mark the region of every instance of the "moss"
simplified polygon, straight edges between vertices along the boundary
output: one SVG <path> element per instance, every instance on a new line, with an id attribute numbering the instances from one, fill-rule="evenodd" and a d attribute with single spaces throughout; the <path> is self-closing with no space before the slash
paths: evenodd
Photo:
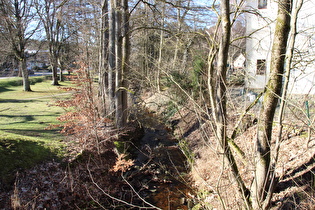
<path id="1" fill-rule="evenodd" d="M 193 164 L 195 159 L 195 155 L 189 148 L 188 142 L 184 139 L 183 139 L 179 141 L 179 146 L 181 150 L 185 156 L 189 164 L 191 165 Z"/>
<path id="2" fill-rule="evenodd" d="M 167 107 L 165 111 L 163 111 L 162 115 L 164 116 L 166 120 L 172 117 L 178 110 L 176 103 L 172 102 L 174 101 L 169 101 L 167 105 Z"/>
<path id="3" fill-rule="evenodd" d="M 127 153 L 127 151 L 129 147 L 127 143 L 128 142 L 119 141 L 115 141 L 114 144 L 116 148 L 120 154 Z"/>

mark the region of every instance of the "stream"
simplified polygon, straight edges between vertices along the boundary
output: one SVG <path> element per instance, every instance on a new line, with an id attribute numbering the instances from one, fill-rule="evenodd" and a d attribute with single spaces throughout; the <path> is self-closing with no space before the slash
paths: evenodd
<path id="1" fill-rule="evenodd" d="M 192 191 L 188 182 L 188 168 L 186 162 L 186 158 L 177 144 L 177 140 L 173 136 L 169 130 L 161 123 L 151 117 L 149 125 L 144 128 L 144 134 L 138 145 L 134 145 L 135 151 L 134 153 L 135 165 L 136 170 L 131 170 L 128 176 L 128 180 L 138 191 L 143 198 L 155 206 L 161 209 L 189 209 L 190 202 L 188 194 Z"/>

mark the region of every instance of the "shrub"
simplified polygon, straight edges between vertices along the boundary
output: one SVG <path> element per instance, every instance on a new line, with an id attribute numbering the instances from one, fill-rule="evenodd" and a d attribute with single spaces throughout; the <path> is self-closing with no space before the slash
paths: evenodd
<path id="1" fill-rule="evenodd" d="M 205 66 L 205 61 L 201 58 L 200 57 L 196 57 L 193 63 L 193 71 L 191 73 L 192 87 L 195 89 L 193 90 L 198 90 L 199 88 L 202 72 L 203 72 L 206 65 Z"/>
<path id="2" fill-rule="evenodd" d="M 110 136 L 112 135 L 111 122 L 108 118 L 102 116 L 99 112 L 100 101 L 92 79 L 84 68 L 77 72 L 77 76 L 74 82 L 78 87 L 72 87 L 60 88 L 62 89 L 73 92 L 72 96 L 73 97 L 67 100 L 59 101 L 55 105 L 63 107 L 67 112 L 56 119 L 62 122 L 62 129 L 61 133 L 72 136 L 77 145 L 79 150 L 85 150 L 103 152 L 106 150 L 114 150 L 115 146 L 113 140 Z"/>
<path id="3" fill-rule="evenodd" d="M 16 78 L 12 78 L 4 79 L 0 80 L 0 88 L 4 88 L 12 86 L 22 86 L 23 84 L 23 79 L 18 77 Z M 31 85 L 34 85 L 35 83 L 42 82 L 44 81 L 44 77 L 40 76 L 42 77 L 30 77 L 29 80 Z"/>

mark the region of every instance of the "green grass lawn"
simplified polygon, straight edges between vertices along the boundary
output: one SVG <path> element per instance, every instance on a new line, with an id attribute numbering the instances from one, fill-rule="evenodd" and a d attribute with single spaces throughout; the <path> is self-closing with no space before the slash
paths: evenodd
<path id="1" fill-rule="evenodd" d="M 64 146 L 62 142 L 64 138 L 56 129 L 49 130 L 45 129 L 50 125 L 60 123 L 55 119 L 65 111 L 62 108 L 54 106 L 54 101 L 62 99 L 69 96 L 69 93 L 59 89 L 55 86 L 51 86 L 51 81 L 44 81 L 31 86 L 33 92 L 23 92 L 21 86 L 11 86 L 5 87 L 0 90 L 0 181 L 4 185 L 9 184 L 12 180 L 16 171 L 30 167 L 45 160 L 62 156 Z M 62 82 L 61 85 L 66 86 L 71 86 L 71 82 Z M 0 79 L 0 87 L 2 81 Z"/>

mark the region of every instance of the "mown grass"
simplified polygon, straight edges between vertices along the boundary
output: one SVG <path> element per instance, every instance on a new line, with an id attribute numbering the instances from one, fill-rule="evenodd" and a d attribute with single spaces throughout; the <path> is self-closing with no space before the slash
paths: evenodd
<path id="1" fill-rule="evenodd" d="M 14 86 L 22 86 L 23 82 L 23 79 L 19 77 L 12 77 L 14 78 L 9 78 L 0 80 L 0 92 L 6 91 L 7 89 L 7 87 Z M 31 85 L 33 85 L 39 82 L 43 82 L 45 79 L 46 78 L 42 76 L 38 77 L 40 76 L 36 77 L 30 77 L 29 80 Z"/>
<path id="2" fill-rule="evenodd" d="M 56 129 L 46 130 L 50 125 L 59 123 L 56 118 L 64 112 L 62 108 L 54 106 L 54 101 L 62 99 L 69 96 L 69 94 L 55 86 L 51 86 L 51 81 L 43 81 L 31 86 L 33 92 L 23 92 L 21 86 L 2 85 L 8 81 L 0 80 L 0 168 L 0 182 L 2 182 L 2 187 L 11 183 L 14 179 L 14 175 L 18 170 L 28 168 L 47 159 L 57 158 L 63 155 L 63 149 L 64 145 L 61 141 L 65 138 Z M 64 82 L 60 85 L 66 86 L 70 86 L 71 82 Z"/>

